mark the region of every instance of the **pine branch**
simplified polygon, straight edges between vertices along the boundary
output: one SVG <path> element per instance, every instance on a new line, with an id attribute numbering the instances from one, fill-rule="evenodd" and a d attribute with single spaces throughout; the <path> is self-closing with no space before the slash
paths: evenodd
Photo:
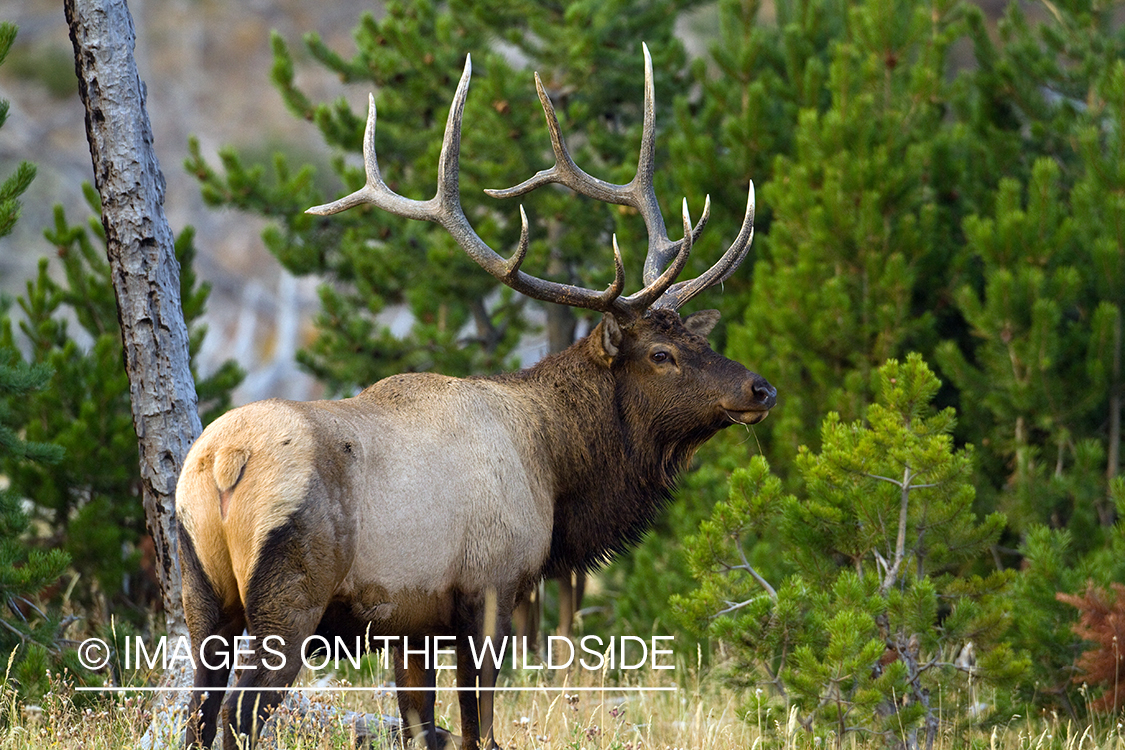
<path id="1" fill-rule="evenodd" d="M 892 482 L 901 488 L 900 512 L 896 544 L 894 563 L 888 571 L 880 588 L 880 594 L 884 595 L 894 586 L 905 555 L 905 540 L 907 528 L 907 520 L 911 487 L 909 483 L 912 477 L 910 466 L 906 465 L 902 483 Z"/>
<path id="2" fill-rule="evenodd" d="M 776 591 L 753 567 L 753 566 L 749 563 L 739 537 L 735 546 L 738 551 L 743 564 L 740 568 L 745 569 L 766 591 L 772 600 L 776 603 L 778 599 Z"/>

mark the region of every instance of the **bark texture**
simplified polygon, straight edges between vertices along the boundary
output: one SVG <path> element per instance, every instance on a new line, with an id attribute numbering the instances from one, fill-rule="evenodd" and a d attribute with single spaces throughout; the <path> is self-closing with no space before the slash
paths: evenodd
<path id="1" fill-rule="evenodd" d="M 66 0 L 65 9 L 74 49 L 81 97 L 86 109 L 86 126 L 117 300 L 136 431 L 140 448 L 140 473 L 148 528 L 155 541 L 158 569 L 170 633 L 182 629 L 183 617 L 173 518 L 175 484 L 186 453 L 201 429 L 188 351 L 188 334 L 181 307 L 179 269 L 174 250 L 174 238 L 163 209 L 165 184 L 154 150 L 151 126 L 145 107 L 145 90 L 134 61 L 135 30 L 125 0 Z"/>
<path id="2" fill-rule="evenodd" d="M 190 369 L 188 334 L 181 307 L 179 267 L 174 250 L 174 237 L 164 213 L 165 182 L 154 152 L 152 130 L 145 106 L 145 89 L 134 62 L 135 28 L 125 0 L 65 0 L 64 7 L 71 37 L 96 185 L 102 204 L 102 213 L 124 347 L 124 363 L 130 384 L 133 419 L 139 442 L 141 480 L 147 527 L 154 540 L 157 567 L 169 636 L 186 636 L 174 520 L 175 484 L 189 447 L 201 431 L 194 382 Z M 187 693 L 165 692 L 153 707 L 154 720 L 145 744 L 157 746 L 178 740 Z M 191 671 L 183 668 L 164 675 L 163 686 L 191 685 Z"/>

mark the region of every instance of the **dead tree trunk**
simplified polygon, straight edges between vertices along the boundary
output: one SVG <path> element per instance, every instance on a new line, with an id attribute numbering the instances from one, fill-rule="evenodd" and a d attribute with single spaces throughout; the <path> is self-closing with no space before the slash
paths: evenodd
<path id="1" fill-rule="evenodd" d="M 170 633 L 184 629 L 173 515 L 175 484 L 186 453 L 201 430 L 194 383 L 190 369 L 187 329 L 181 308 L 179 268 L 174 249 L 174 238 L 163 210 L 165 183 L 153 149 L 151 128 L 145 108 L 145 92 L 133 59 L 134 27 L 124 0 L 66 0 L 65 7 L 76 57 L 76 70 L 86 111 L 86 125 L 117 300 L 136 432 L 140 449 L 140 468 L 147 525 L 156 543 L 157 566 Z"/>
<path id="2" fill-rule="evenodd" d="M 108 258 L 111 265 L 124 348 L 124 363 L 129 377 L 133 419 L 140 450 L 140 473 L 147 527 L 153 538 L 169 636 L 187 636 L 181 600 L 181 583 L 173 518 L 175 484 L 188 449 L 201 430 L 194 383 L 190 370 L 188 334 L 181 307 L 179 269 L 174 250 L 174 238 L 163 209 L 165 182 L 154 152 L 152 130 L 145 107 L 146 94 L 134 60 L 135 30 L 124 0 L 65 0 L 64 8 L 75 53 L 75 63 L 96 184 L 101 199 Z M 154 729 L 160 716 L 169 718 L 174 726 L 181 693 L 165 693 L 154 708 Z M 187 670 L 164 676 L 163 685 L 189 685 L 191 673 Z"/>

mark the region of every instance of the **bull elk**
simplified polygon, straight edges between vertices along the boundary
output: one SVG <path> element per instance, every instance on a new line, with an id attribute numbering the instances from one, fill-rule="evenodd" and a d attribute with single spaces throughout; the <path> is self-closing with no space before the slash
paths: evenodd
<path id="1" fill-rule="evenodd" d="M 383 636 L 454 637 L 463 747 L 493 746 L 493 663 L 473 664 L 470 648 L 487 634 L 505 634 L 515 601 L 543 577 L 592 568 L 639 540 L 666 502 L 674 483 L 698 447 L 727 425 L 759 423 L 775 403 L 776 391 L 764 378 L 713 351 L 705 340 L 720 316 L 711 309 L 681 318 L 677 310 L 702 291 L 728 278 L 746 256 L 753 236 L 753 183 L 740 233 L 716 264 L 698 278 L 676 282 L 707 219 L 709 202 L 693 228 L 684 202 L 682 240 L 669 239 L 653 190 L 654 114 L 651 61 L 646 47 L 644 119 L 639 165 L 632 182 L 619 186 L 591 177 L 571 160 L 550 99 L 535 76 L 557 163 L 514 188 L 485 192 L 496 198 L 519 196 L 547 183 L 560 183 L 588 197 L 637 209 L 650 235 L 641 290 L 623 297 L 625 270 L 614 239 L 615 279 L 603 292 L 532 277 L 520 269 L 528 247 L 528 222 L 521 206 L 522 236 L 511 259 L 502 258 L 476 235 L 458 203 L 459 137 L 472 66 L 468 58 L 446 123 L 435 198 L 421 202 L 395 194 L 381 178 L 374 145 L 375 108 L 372 96 L 365 135 L 366 186 L 335 202 L 308 210 L 321 216 L 368 203 L 396 215 L 438 223 L 454 236 L 462 249 L 495 278 L 530 298 L 597 311 L 602 319 L 586 338 L 520 372 L 461 379 L 426 373 L 402 374 L 379 381 L 351 399 L 309 402 L 261 401 L 230 411 L 207 428 L 189 453 L 176 490 L 184 605 L 193 647 L 205 654 L 233 648 L 244 629 L 257 640 L 222 707 L 231 666 L 215 656 L 196 670 L 188 744 L 210 746 L 223 709 L 224 748 L 254 741 L 262 722 L 300 671 L 300 645 L 311 635 L 362 637 L 369 648 L 387 644 Z M 434 721 L 434 669 L 417 658 L 405 662 L 397 645 L 395 671 L 398 694 L 404 730 L 434 749 L 439 737 Z M 263 668 L 278 650 L 284 657 L 282 668 Z M 263 647 L 264 636 L 275 635 L 272 652 Z"/>

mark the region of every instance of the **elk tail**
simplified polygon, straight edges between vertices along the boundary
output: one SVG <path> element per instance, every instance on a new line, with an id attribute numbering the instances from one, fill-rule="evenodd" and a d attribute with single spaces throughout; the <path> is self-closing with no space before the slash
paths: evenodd
<path id="1" fill-rule="evenodd" d="M 236 447 L 222 446 L 214 454 L 213 474 L 216 485 L 219 491 L 221 517 L 225 521 L 227 517 L 230 501 L 236 487 L 243 477 L 246 465 L 250 457 L 250 450 L 243 447 Z"/>

